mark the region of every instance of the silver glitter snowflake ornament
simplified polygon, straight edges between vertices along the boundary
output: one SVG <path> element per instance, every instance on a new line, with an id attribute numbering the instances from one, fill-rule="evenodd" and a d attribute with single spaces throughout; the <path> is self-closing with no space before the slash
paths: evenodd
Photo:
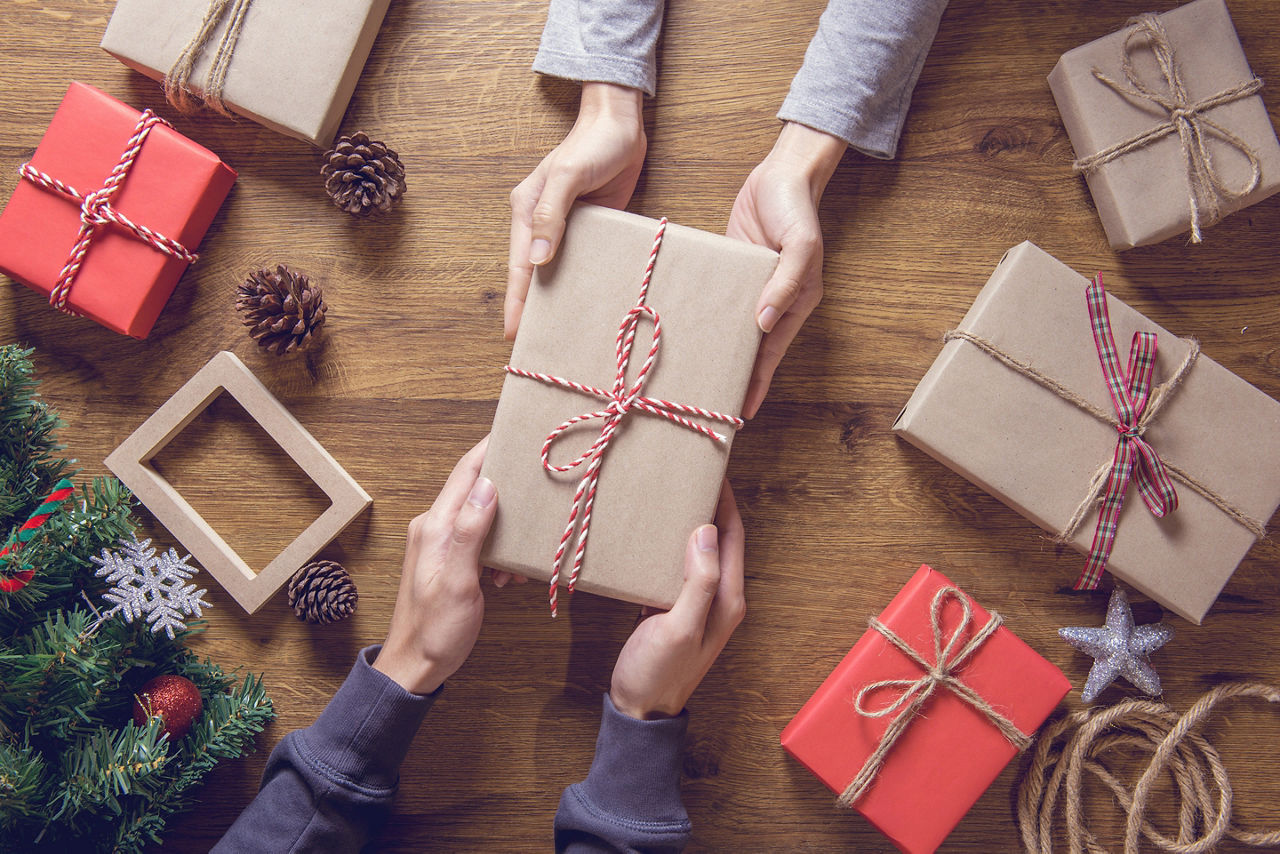
<path id="1" fill-rule="evenodd" d="M 188 565 L 190 555 L 180 558 L 173 548 L 158 556 L 149 539 L 139 542 L 135 535 L 129 540 L 120 540 L 122 554 L 103 549 L 101 558 L 91 557 L 92 561 L 101 567 L 95 575 L 106 578 L 111 587 L 102 598 L 113 606 L 104 618 L 120 612 L 128 623 L 144 615 L 153 633 L 164 630 L 171 639 L 175 637 L 175 631 L 186 630 L 183 617 L 202 616 L 201 608 L 211 606 L 201 598 L 207 591 L 186 583 L 199 569 Z"/>
<path id="2" fill-rule="evenodd" d="M 1166 644 L 1173 636 L 1173 630 L 1164 623 L 1135 626 L 1129 603 L 1123 591 L 1117 587 L 1110 598 L 1106 621 L 1104 627 L 1068 627 L 1059 630 L 1059 635 L 1071 645 L 1095 658 L 1082 693 L 1082 700 L 1087 703 L 1093 702 L 1101 692 L 1121 676 L 1148 695 L 1157 697 L 1161 692 L 1159 677 L 1148 661 L 1148 656 Z"/>

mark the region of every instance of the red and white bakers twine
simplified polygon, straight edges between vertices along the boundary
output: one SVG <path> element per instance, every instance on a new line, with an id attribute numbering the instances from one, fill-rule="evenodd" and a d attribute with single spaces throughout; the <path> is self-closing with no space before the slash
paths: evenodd
<path id="1" fill-rule="evenodd" d="M 124 182 L 152 128 L 158 124 L 169 124 L 150 110 L 142 112 L 124 152 L 100 189 L 86 194 L 35 168 L 28 162 L 19 167 L 19 175 L 45 189 L 55 191 L 81 204 L 81 226 L 76 240 L 50 294 L 49 303 L 64 313 L 76 315 L 67 305 L 70 291 L 87 253 L 100 227 L 112 223 L 122 226 L 139 239 L 165 254 L 193 263 L 199 257 L 179 243 L 131 220 L 112 206 L 110 202 Z"/>
<path id="2" fill-rule="evenodd" d="M 692 415 L 729 424 L 739 430 L 745 423 L 742 419 L 703 408 L 640 395 L 660 349 L 661 324 L 658 312 L 646 304 L 648 290 L 668 221 L 664 216 L 660 221 L 648 259 L 636 304 L 628 311 L 619 328 L 615 346 L 617 368 L 612 389 L 608 391 L 560 377 L 526 370 L 508 365 L 504 369 L 509 373 L 601 398 L 610 402 L 605 409 L 577 415 L 565 421 L 549 433 L 540 453 L 545 471 L 562 474 L 586 462 L 587 468 L 575 491 L 567 524 L 555 554 L 549 585 L 549 602 L 552 616 L 557 616 L 557 590 L 564 557 L 576 526 L 579 531 L 567 588 L 572 594 L 583 562 L 601 464 L 610 443 L 624 417 L 634 409 L 662 417 L 723 444 L 727 442 L 726 436 L 686 417 Z M 566 465 L 553 465 L 549 458 L 550 448 L 557 439 L 575 425 L 601 418 L 604 422 L 598 437 L 584 453 Z M 626 373 L 641 316 L 648 316 L 653 321 L 653 342 L 646 359 L 632 385 L 626 387 Z"/>

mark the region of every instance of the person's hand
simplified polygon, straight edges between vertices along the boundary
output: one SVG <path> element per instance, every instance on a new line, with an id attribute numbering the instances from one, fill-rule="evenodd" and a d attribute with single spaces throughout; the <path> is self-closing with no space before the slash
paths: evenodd
<path id="1" fill-rule="evenodd" d="M 579 114 L 571 131 L 511 193 L 512 220 L 510 241 L 508 285 L 504 305 L 504 336 L 509 340 L 515 337 L 535 267 L 553 259 L 564 231 L 566 218 L 575 199 L 621 210 L 629 202 L 642 169 L 647 145 L 642 116 L 642 91 L 609 83 L 583 83 Z"/>
<path id="2" fill-rule="evenodd" d="M 772 150 L 750 175 L 734 200 L 726 235 L 770 248 L 780 253 L 780 260 L 756 307 L 757 324 L 765 334 L 757 356 L 744 405 L 743 417 L 753 418 L 765 398 L 775 370 L 806 319 L 822 297 L 823 240 L 817 213 L 818 203 L 847 146 L 844 140 L 790 121 L 785 124 Z"/>
<path id="3" fill-rule="evenodd" d="M 610 694 L 615 707 L 626 715 L 643 720 L 678 716 L 745 614 L 743 570 L 744 530 L 728 481 L 723 483 L 714 525 L 703 525 L 691 535 L 686 552 L 684 584 L 672 610 L 643 618 L 621 650 L 612 675 Z"/>
<path id="4" fill-rule="evenodd" d="M 497 496 L 493 483 L 479 475 L 487 442 L 485 438 L 458 462 L 430 510 L 411 521 L 399 591 L 385 644 L 372 665 L 412 693 L 431 694 L 465 662 L 477 639 L 484 614 L 484 601 L 480 586 L 479 554 L 496 512 Z"/>

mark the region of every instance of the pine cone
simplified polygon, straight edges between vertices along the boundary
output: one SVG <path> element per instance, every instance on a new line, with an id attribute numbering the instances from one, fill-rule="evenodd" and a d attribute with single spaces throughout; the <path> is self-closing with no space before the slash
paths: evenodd
<path id="1" fill-rule="evenodd" d="M 347 618 L 356 610 L 358 595 L 355 585 L 348 572 L 339 563 L 320 559 L 303 567 L 292 577 L 288 589 L 289 603 L 298 619 L 317 624 L 327 624 Z"/>
<path id="2" fill-rule="evenodd" d="M 321 173 L 325 178 L 325 188 L 336 206 L 355 216 L 388 213 L 406 190 L 405 171 L 397 153 L 381 142 L 373 141 L 362 131 L 340 138 L 333 149 L 326 153 Z"/>
<path id="3" fill-rule="evenodd" d="M 250 330 L 250 334 L 265 350 L 280 355 L 307 348 L 325 321 L 326 306 L 321 288 L 304 275 L 279 264 L 274 271 L 266 268 L 252 272 L 238 289 L 236 307 L 244 315 L 243 322 Z"/>

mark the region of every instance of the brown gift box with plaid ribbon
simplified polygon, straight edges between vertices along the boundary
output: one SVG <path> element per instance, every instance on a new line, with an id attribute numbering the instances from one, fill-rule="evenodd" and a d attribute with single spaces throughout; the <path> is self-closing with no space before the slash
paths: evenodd
<path id="1" fill-rule="evenodd" d="M 1097 410 L 1115 415 L 1091 332 L 1084 278 L 1029 242 L 1010 249 L 992 275 L 895 422 L 894 431 L 1057 537 L 1081 519 L 1065 541 L 1084 554 L 1090 550 L 1098 513 L 1095 479 L 1109 470 L 1117 445 L 1117 428 L 1007 363 L 1014 360 L 1061 386 Z M 1173 389 L 1168 384 L 1194 345 L 1176 337 L 1114 297 L 1107 297 L 1114 336 L 1124 362 L 1135 331 L 1158 334 L 1152 401 L 1166 393 L 1143 435 L 1168 466 L 1193 482 L 1174 476 L 1179 507 L 1160 520 L 1151 515 L 1131 482 L 1107 570 L 1184 618 L 1199 623 L 1280 504 L 1280 404 L 1201 353 Z M 1063 581 L 1074 578 L 1081 564 L 1064 559 Z"/>
<path id="2" fill-rule="evenodd" d="M 1196 0 L 1153 18 L 1150 26 L 1137 23 L 1064 53 L 1047 78 L 1078 162 L 1160 128 L 1156 137 L 1084 172 L 1095 205 L 1111 247 L 1121 250 L 1159 242 L 1194 228 L 1190 200 L 1197 164 L 1188 162 L 1188 151 L 1195 158 L 1199 138 L 1204 141 L 1208 172 L 1202 173 L 1198 204 L 1200 227 L 1213 225 L 1215 205 L 1220 217 L 1257 203 L 1280 190 L 1280 146 L 1261 95 L 1251 84 L 1253 77 L 1224 0 Z M 1161 69 L 1151 37 L 1168 41 L 1170 66 L 1185 97 L 1183 103 L 1190 120 L 1180 127 L 1160 101 L 1176 102 L 1175 86 Z M 1096 70 L 1128 91 L 1124 94 L 1096 77 Z M 1257 159 L 1258 177 L 1255 185 L 1246 149 Z M 1126 52 L 1136 81 L 1128 78 L 1124 67 Z M 1225 194 L 1212 190 L 1215 176 Z M 1145 87 L 1157 100 L 1140 93 Z"/>
<path id="3" fill-rule="evenodd" d="M 689 420 L 723 434 L 724 444 L 658 415 L 632 408 L 619 423 L 602 460 L 578 590 L 657 607 L 670 608 L 681 588 L 687 540 L 696 527 L 712 521 L 734 434 L 733 426 L 692 414 Z M 735 416 L 740 414 L 760 338 L 753 311 L 779 256 L 766 248 L 670 223 L 661 242 L 646 302 L 661 318 L 661 344 L 642 395 Z M 572 210 L 556 259 L 536 270 L 509 364 L 608 391 L 615 380 L 618 327 L 635 305 L 659 222 L 640 215 L 580 204 Z M 487 565 L 547 581 L 586 463 L 562 474 L 545 471 L 540 454 L 549 434 L 568 419 L 608 408 L 607 399 L 508 373 L 499 399 L 482 473 L 496 483 L 498 513 L 481 559 Z M 599 439 L 604 419 L 596 418 L 571 427 L 549 448 L 550 463 L 563 467 Z M 628 389 L 634 384 L 651 347 L 653 323 L 641 318 L 626 376 Z M 573 565 L 574 541 L 569 542 L 560 575 L 562 591 Z"/>

